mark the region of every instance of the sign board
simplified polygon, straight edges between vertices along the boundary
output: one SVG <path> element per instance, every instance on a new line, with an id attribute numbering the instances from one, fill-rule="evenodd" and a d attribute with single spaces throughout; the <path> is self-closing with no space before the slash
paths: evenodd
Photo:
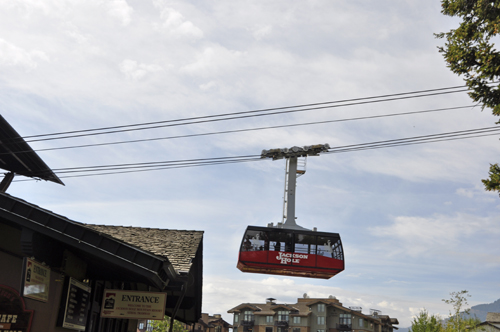
<path id="1" fill-rule="evenodd" d="M 106 289 L 104 292 L 101 314 L 101 318 L 115 318 L 136 319 L 159 320 L 163 320 L 165 315 L 166 297 L 166 293 L 117 290 L 112 290 Z"/>
<path id="2" fill-rule="evenodd" d="M 51 271 L 49 267 L 41 264 L 30 258 L 24 257 L 24 268 L 22 290 L 22 295 L 28 298 L 44 302 L 48 302 L 49 293 L 50 277 L 50 271 Z"/>
<path id="3" fill-rule="evenodd" d="M 26 310 L 24 300 L 15 289 L 0 284 L 0 331 L 9 331 L 30 332 L 33 316 L 33 310 Z"/>
<path id="4" fill-rule="evenodd" d="M 90 295 L 91 289 L 89 285 L 72 278 L 69 278 L 68 287 L 61 327 L 78 330 L 85 330 L 88 312 L 90 305 Z"/>

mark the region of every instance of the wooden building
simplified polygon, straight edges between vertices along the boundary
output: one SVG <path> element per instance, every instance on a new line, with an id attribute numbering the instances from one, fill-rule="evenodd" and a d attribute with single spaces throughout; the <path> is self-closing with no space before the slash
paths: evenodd
<path id="1" fill-rule="evenodd" d="M 136 331 L 138 317 L 148 315 L 157 319 L 167 315 L 184 322 L 197 322 L 201 315 L 203 232 L 116 226 L 91 225 L 75 221 L 5 193 L 15 175 L 21 175 L 62 184 L 60 180 L 6 121 L 0 115 L 0 167 L 9 171 L 0 185 L 0 331 L 46 332 L 84 330 L 88 332 L 115 332 Z"/>

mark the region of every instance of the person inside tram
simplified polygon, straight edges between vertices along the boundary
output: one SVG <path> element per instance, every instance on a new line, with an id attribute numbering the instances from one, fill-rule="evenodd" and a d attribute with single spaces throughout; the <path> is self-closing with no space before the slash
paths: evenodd
<path id="1" fill-rule="evenodd" d="M 247 238 L 245 241 L 243 246 L 245 251 L 251 251 L 252 249 L 252 245 L 249 239 Z"/>
<path id="2" fill-rule="evenodd" d="M 263 247 L 262 246 L 259 234 L 258 233 L 251 239 L 251 243 L 255 251 L 256 250 L 262 250 Z"/>
<path id="3" fill-rule="evenodd" d="M 325 256 L 329 255 L 328 254 L 333 258 L 333 248 L 331 244 L 331 242 L 329 239 L 326 244 L 325 242 L 324 244 Z"/>
<path id="4" fill-rule="evenodd" d="M 274 247 L 275 251 L 280 251 L 281 244 L 279 243 L 281 242 L 276 242 L 275 246 Z"/>

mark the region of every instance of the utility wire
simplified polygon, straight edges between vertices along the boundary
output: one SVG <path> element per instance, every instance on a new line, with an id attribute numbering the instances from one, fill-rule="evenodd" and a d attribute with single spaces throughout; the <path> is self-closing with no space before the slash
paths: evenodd
<path id="1" fill-rule="evenodd" d="M 455 93 L 468 91 L 469 90 L 461 85 L 456 87 L 451 87 L 385 95 L 341 100 L 335 101 L 282 107 L 240 112 L 228 113 L 170 120 L 127 125 L 110 127 L 106 127 L 82 130 L 27 136 L 23 137 L 28 142 L 33 142 L 71 138 L 91 136 L 152 129 L 185 125 L 231 120 L 273 115 L 316 110 L 329 108 L 333 108 L 391 101 L 432 96 Z M 15 140 L 7 143 L 17 142 Z M 50 136 L 59 136 L 57 137 L 48 137 Z"/>
<path id="2" fill-rule="evenodd" d="M 163 140 L 186 138 L 205 136 L 225 134 L 245 132 L 263 130 L 274 129 L 312 125 L 360 120 L 408 115 L 419 114 L 452 110 L 462 109 L 474 107 L 475 106 L 460 106 L 456 107 L 452 107 L 428 110 L 397 113 L 392 113 L 380 115 L 369 116 L 320 121 L 299 123 L 284 125 L 278 125 L 272 126 L 229 130 L 203 133 L 179 135 L 173 136 L 151 138 L 100 143 L 73 145 L 60 147 L 37 149 L 37 152 L 46 151 L 92 147 L 113 145 Z M 31 152 L 29 151 L 18 151 L 17 153 Z"/>

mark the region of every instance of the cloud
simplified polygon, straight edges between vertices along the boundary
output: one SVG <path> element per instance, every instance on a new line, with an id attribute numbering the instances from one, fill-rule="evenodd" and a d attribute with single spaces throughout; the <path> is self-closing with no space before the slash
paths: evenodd
<path id="1" fill-rule="evenodd" d="M 108 10 L 108 13 L 112 16 L 118 18 L 124 26 L 128 25 L 131 21 L 131 17 L 133 12 L 133 8 L 130 6 L 128 4 L 125 0 L 111 0 L 105 2 Z"/>
<path id="2" fill-rule="evenodd" d="M 127 59 L 122 61 L 119 65 L 120 71 L 125 74 L 129 78 L 135 80 L 139 80 L 146 76 L 147 74 L 163 70 L 161 66 L 153 64 L 147 64 L 139 63 L 136 61 Z"/>
<path id="3" fill-rule="evenodd" d="M 370 229 L 374 235 L 392 242 L 389 246 L 393 246 L 397 242 L 396 249 L 392 251 L 393 254 L 400 253 L 406 254 L 415 257 L 423 255 L 431 255 L 439 250 L 443 251 L 452 251 L 474 236 L 484 234 L 500 234 L 500 229 L 496 226 L 498 221 L 493 218 L 483 217 L 462 213 L 458 213 L 454 216 L 440 215 L 436 215 L 432 217 L 417 217 L 403 216 L 395 217 L 392 224 L 388 226 L 377 226 Z"/>
<path id="4" fill-rule="evenodd" d="M 160 30 L 166 31 L 173 36 L 178 37 L 189 37 L 193 38 L 198 39 L 203 37 L 203 31 L 190 21 L 185 19 L 185 17 L 178 11 L 171 7 L 167 7 L 165 3 L 161 1 L 155 1 L 154 3 L 156 7 L 160 9 L 160 17 L 162 20 L 162 25 L 155 24 L 154 27 Z"/>
<path id="5" fill-rule="evenodd" d="M 274 28 L 270 25 L 266 25 L 264 26 L 260 26 L 253 29 L 252 28 L 252 33 L 253 37 L 257 40 L 261 40 L 272 33 L 273 29 Z"/>
<path id="6" fill-rule="evenodd" d="M 8 42 L 4 39 L 0 39 L 0 65 L 7 66 L 16 66 L 24 68 L 26 70 L 31 70 L 37 68 L 39 60 L 45 61 L 49 61 L 48 56 L 43 52 L 38 50 L 34 50 L 28 51 Z"/>

